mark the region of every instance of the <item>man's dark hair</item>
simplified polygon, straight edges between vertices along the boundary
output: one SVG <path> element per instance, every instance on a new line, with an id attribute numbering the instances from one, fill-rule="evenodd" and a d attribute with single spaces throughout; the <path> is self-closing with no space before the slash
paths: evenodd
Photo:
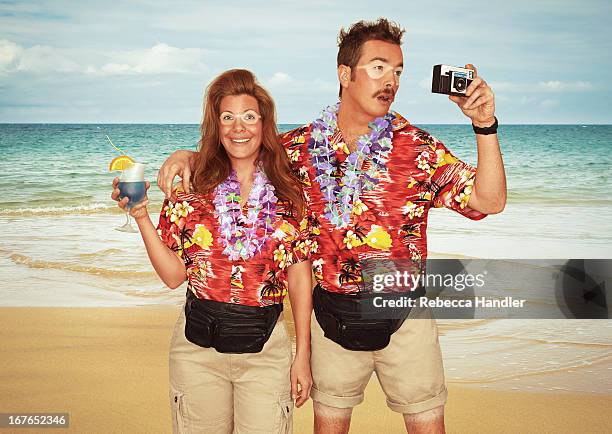
<path id="1" fill-rule="evenodd" d="M 365 42 L 372 40 L 378 40 L 388 42 L 399 45 L 402 43 L 402 37 L 405 32 L 397 23 L 390 21 L 385 18 L 380 18 L 375 21 L 367 21 L 363 20 L 353 24 L 347 30 L 341 28 L 338 38 L 338 45 L 339 49 L 337 57 L 337 66 L 344 65 L 351 67 L 351 80 L 354 80 L 354 68 L 357 64 L 362 53 L 362 47 Z M 340 97 L 343 89 L 340 85 Z"/>

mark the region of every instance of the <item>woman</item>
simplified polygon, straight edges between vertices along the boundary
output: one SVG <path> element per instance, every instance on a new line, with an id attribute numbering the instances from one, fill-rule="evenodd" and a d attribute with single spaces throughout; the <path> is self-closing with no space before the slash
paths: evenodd
<path id="1" fill-rule="evenodd" d="M 170 348 L 170 394 L 175 432 L 242 432 L 281 433 L 290 432 L 293 402 L 299 407 L 308 399 L 312 382 L 310 371 L 310 333 L 311 297 L 310 244 L 306 222 L 306 206 L 300 184 L 291 174 L 289 158 L 277 138 L 274 103 L 270 96 L 257 82 L 253 74 L 245 70 L 230 70 L 217 77 L 209 86 L 206 92 L 199 153 L 191 181 L 195 193 L 187 195 L 178 190 L 164 203 L 157 231 L 146 212 L 147 199 L 130 209 L 130 213 L 138 225 L 150 259 L 160 278 L 172 289 L 188 280 L 187 302 L 176 324 Z M 296 330 L 296 354 L 292 364 L 290 340 L 280 310 L 288 288 Z M 129 198 L 124 198 L 118 205 L 124 209 Z M 119 194 L 115 188 L 113 198 Z"/>

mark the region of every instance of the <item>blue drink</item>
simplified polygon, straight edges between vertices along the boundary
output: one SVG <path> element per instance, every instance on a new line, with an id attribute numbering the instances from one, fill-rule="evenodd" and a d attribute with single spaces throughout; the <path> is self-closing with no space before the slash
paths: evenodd
<path id="1" fill-rule="evenodd" d="M 143 200 L 146 194 L 144 171 L 145 171 L 145 164 L 136 162 L 123 170 L 117 186 L 120 192 L 119 196 L 121 200 L 126 197 L 130 199 L 126 207 L 126 223 L 122 226 L 115 229 L 119 231 L 133 233 L 139 232 L 130 225 L 130 218 L 129 209 Z"/>
<path id="2" fill-rule="evenodd" d="M 120 199 L 123 199 L 125 197 L 129 197 L 129 201 L 126 207 L 129 209 L 139 202 L 143 200 L 145 196 L 146 192 L 145 183 L 144 181 L 140 181 L 136 182 L 118 182 L 118 188 L 120 191 Z"/>

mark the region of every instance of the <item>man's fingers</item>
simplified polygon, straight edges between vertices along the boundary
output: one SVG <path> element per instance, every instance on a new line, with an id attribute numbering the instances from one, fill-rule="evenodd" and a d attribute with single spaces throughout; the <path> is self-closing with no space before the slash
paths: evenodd
<path id="1" fill-rule="evenodd" d="M 162 176 L 163 166 L 159 169 L 157 177 L 157 185 L 160 190 L 165 193 L 163 189 L 162 180 L 163 179 Z"/>
<path id="2" fill-rule="evenodd" d="M 466 97 L 460 97 L 452 95 L 449 95 L 449 99 L 457 104 L 462 104 L 460 103 L 466 99 Z"/>
<path id="3" fill-rule="evenodd" d="M 472 64 L 466 64 L 465 67 L 466 69 L 470 69 L 474 71 L 474 78 L 478 77 L 477 76 L 477 68 Z"/>
<path id="4" fill-rule="evenodd" d="M 115 177 L 112 182 L 112 185 L 115 189 L 118 185 L 119 181 L 119 177 Z"/>
<path id="5" fill-rule="evenodd" d="M 467 88 L 466 91 L 466 96 L 471 96 L 471 95 L 474 91 L 480 87 L 481 87 L 486 84 L 482 78 L 478 77 L 479 78 L 474 79 Z"/>
<path id="6" fill-rule="evenodd" d="M 184 169 L 182 180 L 183 189 L 185 193 L 190 193 L 190 182 L 191 176 L 190 169 L 187 165 Z"/>
<path id="7" fill-rule="evenodd" d="M 176 177 L 178 173 L 178 169 L 174 164 L 173 166 L 169 168 L 167 172 L 164 175 L 164 181 L 163 179 L 164 187 L 164 191 L 167 199 L 169 199 L 171 195 L 172 191 L 172 186 L 174 178 Z"/>
<path id="8" fill-rule="evenodd" d="M 476 89 L 471 95 L 464 103 L 462 108 L 466 109 L 470 109 L 473 102 L 481 96 L 483 95 L 483 91 L 480 89 Z"/>
<path id="9" fill-rule="evenodd" d="M 481 96 L 475 100 L 469 107 L 470 110 L 475 109 L 481 106 L 487 102 L 487 100 L 485 96 Z"/>

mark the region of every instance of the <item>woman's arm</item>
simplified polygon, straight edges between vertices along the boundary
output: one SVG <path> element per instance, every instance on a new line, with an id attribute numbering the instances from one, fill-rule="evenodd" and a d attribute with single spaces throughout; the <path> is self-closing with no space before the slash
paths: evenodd
<path id="1" fill-rule="evenodd" d="M 148 198 L 145 196 L 144 200 L 133 206 L 130 210 L 130 214 L 135 220 L 138 226 L 148 254 L 150 261 L 158 275 L 167 286 L 174 289 L 181 285 L 186 280 L 186 269 L 183 261 L 161 241 L 147 211 Z M 120 194 L 117 186 L 119 179 L 115 178 L 113 185 L 114 189 L 111 197 L 116 200 Z M 118 206 L 124 210 L 129 200 L 127 197 L 118 202 Z M 147 181 L 146 187 L 147 191 L 150 185 Z"/>
<path id="2" fill-rule="evenodd" d="M 150 261 L 158 275 L 167 286 L 174 289 L 181 285 L 186 279 L 186 270 L 184 262 L 161 241 L 154 226 L 147 213 L 146 217 L 134 218 L 138 226 L 146 248 Z M 146 208 L 146 201 L 140 205 L 136 205 L 133 209 L 139 206 Z"/>
<path id="3" fill-rule="evenodd" d="M 310 368 L 310 326 L 312 310 L 312 304 L 311 261 L 304 261 L 290 266 L 287 271 L 288 277 L 288 289 L 295 326 L 296 334 L 296 353 L 291 371 L 292 397 L 296 400 L 296 406 L 300 407 L 309 397 L 312 384 L 312 380 Z M 301 389 L 298 391 L 298 383 Z"/>

